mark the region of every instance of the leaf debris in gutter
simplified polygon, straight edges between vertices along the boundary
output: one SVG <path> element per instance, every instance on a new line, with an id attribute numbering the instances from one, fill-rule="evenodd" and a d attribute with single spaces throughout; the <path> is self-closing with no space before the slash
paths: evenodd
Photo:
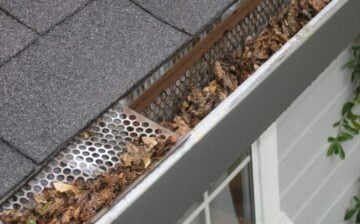
<path id="1" fill-rule="evenodd" d="M 331 1 L 329 0 L 292 0 L 289 6 L 283 10 L 280 14 L 270 20 L 267 27 L 255 37 L 250 36 L 246 38 L 242 52 L 235 52 L 217 60 L 213 65 L 213 73 L 214 79 L 202 89 L 198 87 L 191 87 L 190 93 L 181 104 L 178 111 L 172 120 L 164 120 L 159 124 L 181 135 L 187 133 L 194 127 L 216 107 L 243 82 L 252 74 L 270 57 L 276 52 L 293 36 L 305 25 L 323 8 Z"/>
<path id="2" fill-rule="evenodd" d="M 120 155 L 121 163 L 109 171 L 101 174 L 94 178 L 86 181 L 77 180 L 74 184 L 56 183 L 51 187 L 34 196 L 34 204 L 26 204 L 27 208 L 7 210 L 0 214 L 0 220 L 6 224 L 24 223 L 29 224 L 76 224 L 89 222 L 101 209 L 110 205 L 118 194 L 122 192 L 140 176 L 146 172 L 154 161 L 161 159 L 164 155 L 176 142 L 176 137 L 171 136 L 165 139 L 149 137 L 141 137 L 136 141 L 128 144 L 126 152 Z M 220 59 L 214 63 L 213 68 L 214 79 L 204 88 L 192 87 L 189 95 L 185 98 L 173 120 L 169 121 L 162 121 L 161 125 L 181 135 L 187 133 L 195 126 L 252 74 L 272 55 L 278 50 L 326 5 L 331 0 L 292 0 L 288 8 L 274 18 L 269 21 L 269 25 L 256 37 L 249 37 L 245 39 L 243 50 L 240 54 L 236 52 Z M 90 137 L 90 133 L 83 133 L 85 137 Z"/>
<path id="3" fill-rule="evenodd" d="M 160 137 L 141 137 L 134 142 L 128 144 L 126 152 L 122 153 L 120 156 L 121 163 L 117 165 L 112 169 L 95 177 L 86 181 L 77 181 L 73 184 L 69 184 L 60 182 L 55 182 L 51 188 L 47 188 L 42 192 L 35 195 L 32 204 L 27 204 L 26 208 L 20 209 L 7 210 L 0 214 L 0 220 L 6 224 L 18 224 L 22 223 L 27 224 L 74 224 L 85 223 L 91 220 L 101 209 L 111 205 L 116 196 L 125 190 L 135 180 L 146 172 L 154 162 L 162 158 L 167 151 L 176 143 L 177 138 L 172 135 L 164 139 Z"/>

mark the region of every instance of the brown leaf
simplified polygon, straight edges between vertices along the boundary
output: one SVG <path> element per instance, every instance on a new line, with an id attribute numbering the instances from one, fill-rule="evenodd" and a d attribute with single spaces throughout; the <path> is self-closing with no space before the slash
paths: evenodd
<path id="1" fill-rule="evenodd" d="M 35 194 L 34 199 L 36 203 L 41 204 L 39 203 L 45 204 L 49 201 L 46 199 L 44 194 L 42 193 L 37 193 L 39 194 Z"/>
<path id="2" fill-rule="evenodd" d="M 260 51 L 255 53 L 257 59 L 264 60 L 268 59 L 269 57 L 269 55 L 266 50 L 262 50 Z"/>
<path id="3" fill-rule="evenodd" d="M 216 95 L 216 94 L 218 87 L 216 81 L 215 80 L 211 82 L 209 86 L 210 93 L 214 95 Z"/>
<path id="4" fill-rule="evenodd" d="M 73 185 L 68 184 L 60 182 L 54 182 L 53 184 L 55 189 L 60 192 L 64 192 L 71 191 L 75 193 L 78 192 L 78 189 Z"/>
<path id="5" fill-rule="evenodd" d="M 232 93 L 237 87 L 238 86 L 237 79 L 233 77 L 233 78 L 228 75 L 225 75 L 223 79 L 224 87 L 228 88 Z"/>
<path id="6" fill-rule="evenodd" d="M 177 141 L 178 140 L 176 136 L 170 135 L 172 136 L 170 136 L 166 139 L 166 143 L 170 145 L 174 145 Z"/>
<path id="7" fill-rule="evenodd" d="M 142 141 L 145 145 L 146 147 L 146 151 L 149 151 L 157 145 L 159 143 L 155 140 L 157 139 L 153 137 L 148 137 L 144 136 L 143 138 L 142 136 Z"/>
<path id="8" fill-rule="evenodd" d="M 187 123 L 179 116 L 177 116 L 174 118 L 174 122 L 176 126 L 176 132 L 181 135 L 188 133 L 191 129 Z"/>
<path id="9" fill-rule="evenodd" d="M 225 75 L 225 71 L 223 70 L 221 65 L 219 61 L 216 61 L 214 64 L 214 73 L 215 77 L 219 80 L 223 79 L 224 75 Z"/>
<path id="10" fill-rule="evenodd" d="M 149 155 L 147 154 L 144 159 L 144 168 L 146 169 L 152 162 L 152 161 Z"/>
<path id="11" fill-rule="evenodd" d="M 322 11 L 320 10 L 326 6 L 328 2 L 324 0 L 310 0 L 309 2 L 313 8 L 317 11 Z"/>
<path id="12" fill-rule="evenodd" d="M 94 133 L 89 130 L 83 132 L 79 135 L 86 139 L 88 139 L 94 135 Z"/>
<path id="13" fill-rule="evenodd" d="M 121 155 L 121 162 L 122 160 L 124 166 L 129 166 L 133 165 L 140 166 L 143 164 L 145 169 L 151 164 L 151 149 L 146 147 L 144 148 L 131 143 L 127 145 L 127 152 Z M 150 144 L 150 139 L 147 139 L 149 144 Z M 154 144 L 154 143 L 155 142 L 151 143 Z"/>

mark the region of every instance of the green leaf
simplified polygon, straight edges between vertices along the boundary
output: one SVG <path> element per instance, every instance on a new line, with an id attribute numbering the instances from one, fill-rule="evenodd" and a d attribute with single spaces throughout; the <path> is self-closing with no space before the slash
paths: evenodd
<path id="1" fill-rule="evenodd" d="M 348 111 L 346 115 L 349 120 L 355 120 L 359 118 L 359 116 L 352 113 L 351 109 L 350 111 Z"/>
<path id="2" fill-rule="evenodd" d="M 344 220 L 348 220 L 352 218 L 358 209 L 355 207 L 353 208 L 347 209 L 344 219 Z"/>
<path id="3" fill-rule="evenodd" d="M 337 144 L 339 157 L 343 160 L 345 159 L 345 153 L 343 147 L 342 148 L 341 144 L 337 143 L 339 144 Z"/>
<path id="4" fill-rule="evenodd" d="M 332 142 L 334 143 L 331 143 L 327 151 L 327 156 L 330 156 L 334 154 L 335 153 L 336 155 L 337 147 L 337 142 Z"/>
<path id="5" fill-rule="evenodd" d="M 344 220 L 348 220 L 352 218 L 358 209 L 355 207 L 353 208 L 347 209 L 344 219 Z"/>
<path id="6" fill-rule="evenodd" d="M 354 103 L 350 102 L 346 102 L 348 103 L 345 103 L 342 109 L 342 116 L 343 116 L 349 112 L 350 112 L 354 105 Z"/>
<path id="7" fill-rule="evenodd" d="M 333 125 L 333 127 L 336 127 L 340 125 L 341 121 L 337 121 L 339 122 L 335 122 Z"/>
<path id="8" fill-rule="evenodd" d="M 357 205 L 360 205 L 360 198 L 358 196 L 354 196 L 353 198 Z"/>
<path id="9" fill-rule="evenodd" d="M 342 134 L 341 132 L 337 138 L 338 141 L 340 142 L 344 142 L 353 138 L 354 137 L 350 134 L 345 132 L 342 132 Z"/>
<path id="10" fill-rule="evenodd" d="M 329 137 L 328 140 L 329 143 L 334 142 L 336 139 L 333 137 Z"/>
<path id="11" fill-rule="evenodd" d="M 349 132 L 354 135 L 360 134 L 358 133 L 360 132 L 356 129 L 347 124 L 343 126 L 345 127 L 344 128 Z"/>
<path id="12" fill-rule="evenodd" d="M 360 130 L 360 123 L 357 122 L 356 119 L 352 119 L 351 122 L 354 127 L 358 130 Z"/>
<path id="13" fill-rule="evenodd" d="M 341 145 L 338 141 L 335 141 L 331 143 L 327 151 L 327 156 L 330 156 L 334 154 L 339 156 L 341 159 L 345 159 L 345 153 L 342 146 Z"/>
<path id="14" fill-rule="evenodd" d="M 360 223 L 360 212 L 358 212 L 357 215 L 356 219 L 356 223 Z"/>

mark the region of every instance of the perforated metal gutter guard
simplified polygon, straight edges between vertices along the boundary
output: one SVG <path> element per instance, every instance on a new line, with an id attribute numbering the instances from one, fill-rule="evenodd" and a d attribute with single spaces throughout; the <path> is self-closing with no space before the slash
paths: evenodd
<path id="1" fill-rule="evenodd" d="M 227 169 L 233 163 L 246 152 L 248 148 L 261 134 L 285 110 L 343 49 L 345 49 L 360 32 L 360 0 L 334 0 L 290 40 L 233 93 L 192 130 L 190 138 L 165 160 L 140 183 L 132 189 L 128 194 L 97 221 L 97 223 L 156 224 L 174 224 L 181 216 Z"/>
<path id="2" fill-rule="evenodd" d="M 156 164 L 146 175 L 139 179 L 115 200 L 116 204 L 103 210 L 93 219 L 95 223 L 158 224 L 174 224 L 188 208 L 239 158 L 245 154 L 248 148 L 261 134 L 296 98 L 341 51 L 348 46 L 360 31 L 360 0 L 333 0 L 330 4 L 323 10 L 264 64 L 246 81 L 192 130 L 188 139 L 180 142 L 162 162 Z M 79 135 L 70 140 L 64 149 L 33 179 L 4 204 L 3 208 L 19 207 L 27 201 L 35 192 L 39 192 L 54 181 L 63 181 L 72 182 L 76 178 L 88 179 L 108 169 L 120 161 L 115 155 L 124 149 L 127 143 L 141 135 L 169 135 L 173 133 L 161 127 L 147 118 L 148 117 L 156 121 L 173 113 L 175 98 L 182 94 L 185 85 L 176 82 L 192 81 L 185 71 L 184 65 L 178 66 L 176 61 L 173 68 L 167 64 L 163 70 L 174 68 L 179 76 L 172 86 L 150 86 L 157 81 L 167 77 L 162 70 L 144 86 L 134 91 L 132 95 L 112 107 L 88 128 L 94 134 L 89 136 Z M 218 57 L 226 51 L 233 51 L 236 47 L 231 42 L 231 36 L 221 40 L 223 33 L 210 33 L 213 43 L 217 41 L 223 44 L 224 48 L 215 49 L 210 57 Z M 289 0 L 248 0 L 243 4 L 249 11 L 254 4 L 262 3 L 260 10 L 268 11 L 268 17 L 275 9 L 266 8 L 276 3 L 283 4 Z M 200 69 L 204 68 L 203 77 L 207 77 L 206 70 L 209 66 L 201 67 L 204 48 L 189 48 L 186 52 Z M 266 16 L 257 14 L 243 23 L 249 33 L 256 33 Z M 148 104 L 136 105 L 136 100 L 132 107 L 146 115 L 146 117 L 124 106 L 138 97 Z M 143 92 L 147 90 L 160 93 L 147 97 Z M 229 26 L 236 25 L 238 21 L 227 20 Z M 227 31 L 220 26 L 218 27 L 221 32 Z"/>
<path id="3" fill-rule="evenodd" d="M 119 153 L 125 150 L 126 145 L 141 136 L 158 136 L 164 139 L 169 136 L 175 134 L 128 108 L 118 104 L 116 104 L 89 126 L 86 131 L 79 135 L 75 136 L 65 144 L 62 150 L 44 166 L 36 176 L 31 179 L 23 186 L 11 197 L 1 205 L 1 209 L 19 208 L 23 206 L 31 206 L 33 202 L 33 198 L 34 194 L 41 192 L 47 187 L 51 187 L 53 182 L 62 182 L 73 183 L 76 179 L 85 181 L 96 176 L 101 173 L 107 171 L 120 162 Z M 142 179 L 140 177 L 132 186 Z M 157 165 L 155 162 L 152 167 Z"/>

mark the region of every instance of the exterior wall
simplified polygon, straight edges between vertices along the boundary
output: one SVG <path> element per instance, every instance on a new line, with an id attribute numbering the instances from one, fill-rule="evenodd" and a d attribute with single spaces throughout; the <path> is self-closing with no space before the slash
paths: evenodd
<path id="1" fill-rule="evenodd" d="M 352 196 L 360 192 L 359 172 L 360 168 L 360 136 L 344 145 L 347 159 L 343 161 L 336 157 L 326 157 L 326 151 L 328 146 L 327 137 L 336 133 L 336 129 L 332 127 L 333 123 L 339 119 L 341 107 L 345 101 L 351 97 L 350 71 L 343 69 L 343 65 L 351 59 L 352 53 L 348 48 L 337 57 L 328 67 L 277 120 L 277 128 L 279 176 L 279 191 L 281 208 L 295 224 L 311 224 L 320 223 L 333 224 L 345 223 L 343 219 L 346 208 L 350 206 Z"/>

